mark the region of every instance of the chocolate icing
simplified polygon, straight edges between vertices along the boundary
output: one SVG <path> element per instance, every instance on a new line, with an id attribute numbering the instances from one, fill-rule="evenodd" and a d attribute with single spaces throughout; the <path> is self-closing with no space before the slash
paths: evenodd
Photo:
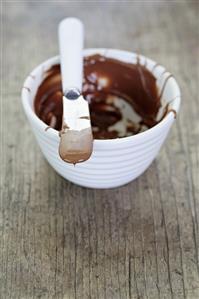
<path id="1" fill-rule="evenodd" d="M 121 61 L 99 55 L 93 55 L 84 58 L 84 65 L 83 96 L 89 103 L 93 135 L 95 139 L 108 139 L 132 135 L 138 133 L 144 129 L 154 126 L 157 122 L 157 114 L 161 105 L 160 99 L 163 91 L 159 95 L 156 83 L 156 79 L 152 73 L 144 66 L 139 63 L 139 58 L 136 64 L 121 62 Z M 62 93 L 60 67 L 59 65 L 53 65 L 45 74 L 45 78 L 39 87 L 36 95 L 34 104 L 36 115 L 49 126 L 54 128 L 60 131 L 62 126 Z M 130 105 L 139 117 L 139 120 L 133 121 L 129 119 L 125 122 L 126 130 L 122 136 L 115 125 L 123 120 L 122 108 L 116 104 L 116 99 L 121 99 Z"/>

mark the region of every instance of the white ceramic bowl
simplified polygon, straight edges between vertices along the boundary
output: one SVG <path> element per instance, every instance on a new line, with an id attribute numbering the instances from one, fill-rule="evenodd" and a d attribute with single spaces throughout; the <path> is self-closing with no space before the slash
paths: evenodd
<path id="1" fill-rule="evenodd" d="M 174 113 L 170 112 L 166 116 L 161 122 L 146 131 L 133 136 L 108 140 L 94 140 L 94 147 L 92 156 L 88 161 L 74 165 L 66 163 L 61 160 L 58 153 L 59 138 L 57 130 L 51 129 L 45 131 L 47 125 L 38 118 L 34 112 L 33 103 L 36 92 L 42 81 L 44 72 L 49 69 L 52 65 L 59 63 L 59 57 L 54 57 L 37 66 L 26 79 L 22 91 L 22 102 L 26 114 L 39 145 L 44 155 L 52 167 L 62 176 L 66 179 L 76 184 L 87 187 L 94 188 L 111 188 L 123 185 L 133 180 L 142 174 L 150 165 L 158 153 L 175 119 Z M 85 56 L 97 53 L 124 61 L 129 62 L 136 62 L 137 54 L 121 50 L 107 49 L 88 49 L 83 51 Z M 163 98 L 167 103 L 171 101 L 170 107 L 178 112 L 180 104 L 180 91 L 177 83 L 174 78 L 170 78 L 164 91 Z M 158 65 L 153 71 L 153 73 L 157 79 L 157 83 L 160 89 L 165 79 L 169 74 L 163 67 Z M 147 62 L 147 67 L 150 71 L 157 63 L 143 56 L 140 56 L 141 65 Z"/>

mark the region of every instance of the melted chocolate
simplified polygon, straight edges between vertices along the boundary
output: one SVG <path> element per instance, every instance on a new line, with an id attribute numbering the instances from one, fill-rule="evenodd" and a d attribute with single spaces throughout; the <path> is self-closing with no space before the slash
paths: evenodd
<path id="1" fill-rule="evenodd" d="M 95 139 L 108 139 L 127 136 L 139 133 L 144 128 L 149 128 L 153 126 L 157 123 L 157 114 L 161 105 L 156 83 L 156 79 L 150 71 L 146 67 L 141 65 L 138 59 L 137 64 L 126 63 L 99 55 L 88 56 L 84 60 L 84 67 L 83 94 L 84 98 L 89 102 L 92 128 L 93 128 L 93 135 Z M 45 78 L 39 87 L 35 99 L 34 105 L 37 116 L 48 125 L 60 131 L 62 124 L 62 92 L 60 66 L 55 64 L 45 74 Z M 127 119 L 125 123 L 125 133 L 121 134 L 118 130 L 116 124 L 123 121 L 122 105 L 116 105 L 116 100 L 121 99 L 130 105 L 138 116 L 139 120 Z"/>

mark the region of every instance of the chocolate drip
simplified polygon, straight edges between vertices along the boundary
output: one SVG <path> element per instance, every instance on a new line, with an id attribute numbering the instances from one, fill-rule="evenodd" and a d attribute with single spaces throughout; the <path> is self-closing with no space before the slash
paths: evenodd
<path id="1" fill-rule="evenodd" d="M 107 139 L 127 136 L 139 133 L 145 127 L 149 128 L 153 126 L 157 123 L 156 117 L 161 105 L 160 101 L 162 93 L 158 94 L 158 90 L 156 84 L 156 78 L 146 67 L 141 65 L 138 58 L 137 64 L 127 63 L 99 55 L 94 55 L 84 58 L 84 72 L 83 89 L 82 93 L 84 97 L 89 103 L 94 139 Z M 62 120 L 62 96 L 60 66 L 54 64 L 45 74 L 45 78 L 38 89 L 35 99 L 34 105 L 37 116 L 49 126 L 53 127 L 57 130 L 61 130 Z M 121 123 L 124 117 L 121 105 L 116 105 L 116 99 L 121 99 L 130 105 L 135 112 L 139 116 L 139 120 L 131 121 L 127 119 L 125 124 L 126 128 L 126 133 L 121 136 L 116 126 L 119 122 Z"/>
<path id="2" fill-rule="evenodd" d="M 160 101 L 162 97 L 165 89 L 166 87 L 166 85 L 169 79 L 174 77 L 173 76 L 171 73 L 170 76 L 169 74 L 167 78 L 166 78 L 162 87 L 162 89 L 160 93 L 159 97 Z M 165 74 L 165 71 L 164 71 L 162 75 Z"/>

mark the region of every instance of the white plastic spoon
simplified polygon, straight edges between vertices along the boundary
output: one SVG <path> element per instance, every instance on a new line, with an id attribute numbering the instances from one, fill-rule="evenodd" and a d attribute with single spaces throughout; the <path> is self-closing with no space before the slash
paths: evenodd
<path id="1" fill-rule="evenodd" d="M 83 25 L 80 20 L 73 18 L 69 18 L 62 20 L 59 26 L 59 39 L 60 55 L 63 95 L 63 111 L 62 128 L 60 135 L 59 155 L 64 161 L 75 164 L 86 160 L 91 156 L 93 145 L 93 140 L 88 103 L 81 95 L 82 88 L 83 68 Z"/>

